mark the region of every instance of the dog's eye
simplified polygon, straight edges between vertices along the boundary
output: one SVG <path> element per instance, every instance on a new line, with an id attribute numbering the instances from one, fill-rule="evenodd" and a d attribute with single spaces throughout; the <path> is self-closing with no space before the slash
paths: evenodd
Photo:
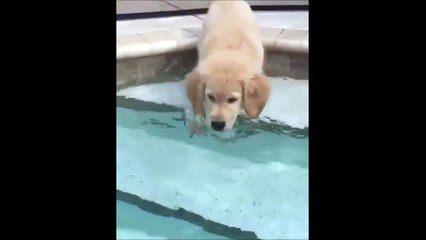
<path id="1" fill-rule="evenodd" d="M 227 99 L 228 104 L 229 103 L 233 103 L 237 101 L 237 98 L 233 97 L 231 97 Z"/>
<path id="2" fill-rule="evenodd" d="M 216 100 L 214 96 L 210 95 L 208 95 L 208 98 L 213 102 Z"/>

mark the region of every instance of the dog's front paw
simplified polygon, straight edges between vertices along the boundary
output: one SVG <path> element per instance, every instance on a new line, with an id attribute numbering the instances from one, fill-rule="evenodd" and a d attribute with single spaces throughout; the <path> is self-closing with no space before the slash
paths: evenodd
<path id="1" fill-rule="evenodd" d="M 193 137 L 194 135 L 201 136 L 206 136 L 208 131 L 207 130 L 206 125 L 201 122 L 197 120 L 193 120 L 190 125 L 189 129 L 190 133 L 190 137 Z"/>
<path id="2" fill-rule="evenodd" d="M 206 136 L 208 131 L 206 127 L 202 116 L 194 116 L 192 112 L 190 111 L 185 111 L 185 117 L 186 121 L 185 121 L 187 126 L 190 133 L 190 137 L 192 137 L 195 135 L 202 136 L 200 135 Z"/>

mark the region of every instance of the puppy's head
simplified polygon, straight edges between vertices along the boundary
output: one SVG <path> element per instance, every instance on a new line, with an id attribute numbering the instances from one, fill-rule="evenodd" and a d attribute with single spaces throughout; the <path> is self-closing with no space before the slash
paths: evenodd
<path id="1" fill-rule="evenodd" d="M 207 74 L 200 74 L 196 69 L 186 76 L 187 96 L 191 103 L 195 115 L 204 115 L 206 120 L 206 125 L 217 131 L 222 131 L 232 129 L 234 125 L 239 112 L 243 108 L 249 118 L 257 118 L 263 109 L 269 97 L 270 91 L 269 83 L 265 76 L 260 74 L 249 74 L 245 72 L 231 71 L 217 71 Z"/>

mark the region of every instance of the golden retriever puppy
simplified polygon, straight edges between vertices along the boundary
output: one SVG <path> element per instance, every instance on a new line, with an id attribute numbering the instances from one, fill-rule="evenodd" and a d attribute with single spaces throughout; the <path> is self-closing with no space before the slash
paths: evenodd
<path id="1" fill-rule="evenodd" d="M 232 129 L 240 110 L 245 110 L 246 115 L 250 118 L 257 118 L 263 109 L 270 95 L 270 85 L 262 70 L 264 51 L 255 17 L 249 5 L 244 1 L 231 1 L 215 1 L 210 5 L 207 15 L 204 20 L 202 34 L 197 47 L 199 59 L 196 68 L 186 76 L 186 94 L 191 103 L 194 114 L 199 119 L 204 117 L 206 125 L 216 131 L 224 131 Z"/>

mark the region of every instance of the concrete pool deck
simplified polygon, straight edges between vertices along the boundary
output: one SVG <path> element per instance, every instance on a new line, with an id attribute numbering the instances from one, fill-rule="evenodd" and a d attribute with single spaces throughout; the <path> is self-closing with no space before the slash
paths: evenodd
<path id="1" fill-rule="evenodd" d="M 207 8 L 212 0 L 158 0 L 154 1 L 150 0 L 146 1 L 140 1 L 116 0 L 117 14 L 142 13 L 150 12 L 169 11 L 183 10 L 196 9 L 200 9 Z M 246 0 L 251 5 L 262 6 L 266 5 L 279 6 L 304 6 L 308 5 L 309 1 L 307 0 L 254 0 Z"/>

